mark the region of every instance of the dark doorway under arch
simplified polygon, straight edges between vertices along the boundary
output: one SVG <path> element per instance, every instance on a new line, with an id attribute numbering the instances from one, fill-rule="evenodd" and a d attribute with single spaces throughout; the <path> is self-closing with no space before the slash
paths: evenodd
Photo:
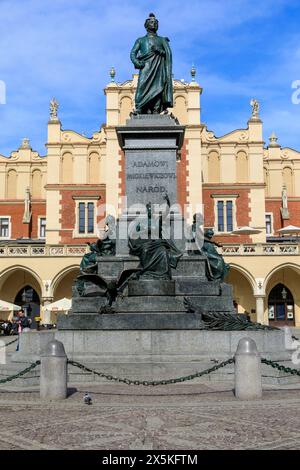
<path id="1" fill-rule="evenodd" d="M 34 318 L 40 316 L 40 300 L 39 296 L 35 290 L 29 285 L 24 286 L 18 293 L 15 299 L 15 304 L 21 306 L 24 310 L 27 317 L 31 319 L 32 323 L 32 327 L 35 328 L 36 324 Z"/>
<path id="2" fill-rule="evenodd" d="M 294 299 L 292 293 L 284 284 L 280 283 L 274 286 L 269 295 L 268 300 L 268 309 L 269 321 L 271 325 L 282 326 L 284 325 L 293 326 L 295 325 L 295 316 Z"/>

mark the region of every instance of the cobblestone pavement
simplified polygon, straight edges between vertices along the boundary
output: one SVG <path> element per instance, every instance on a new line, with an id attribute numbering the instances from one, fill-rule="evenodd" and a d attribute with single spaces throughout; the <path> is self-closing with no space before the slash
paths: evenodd
<path id="1" fill-rule="evenodd" d="M 295 387 L 277 389 L 270 387 L 265 392 L 262 400 L 245 402 L 236 400 L 228 384 L 206 384 L 172 385 L 153 389 L 141 387 L 105 384 L 79 385 L 70 390 L 70 397 L 66 400 L 54 403 L 40 401 L 37 390 L 19 391 L 7 390 L 0 386 L 0 417 L 2 425 L 0 433 L 0 450 L 9 449 L 135 449 L 160 450 L 205 449 L 300 449 L 300 389 Z M 88 390 L 94 403 L 90 406 L 83 404 L 83 393 Z"/>

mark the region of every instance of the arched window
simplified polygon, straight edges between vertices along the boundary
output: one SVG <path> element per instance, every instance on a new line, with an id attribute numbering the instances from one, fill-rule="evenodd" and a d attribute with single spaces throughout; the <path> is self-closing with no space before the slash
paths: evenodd
<path id="1" fill-rule="evenodd" d="M 126 96 L 122 98 L 120 102 L 120 124 L 123 125 L 125 124 L 127 119 L 128 119 L 133 107 L 131 98 Z"/>
<path id="2" fill-rule="evenodd" d="M 42 180 L 42 175 L 40 170 L 34 170 L 32 174 L 32 197 L 35 198 L 41 198 Z"/>
<path id="3" fill-rule="evenodd" d="M 208 158 L 208 182 L 213 183 L 219 183 L 220 181 L 220 159 L 218 153 L 215 151 L 213 151 L 209 153 Z"/>
<path id="4" fill-rule="evenodd" d="M 293 296 L 289 289 L 283 284 L 279 283 L 272 289 L 269 295 L 268 300 L 268 306 L 269 320 L 271 324 L 282 325 L 287 324 L 294 325 L 294 301 Z"/>
<path id="5" fill-rule="evenodd" d="M 99 154 L 97 153 L 92 153 L 89 155 L 88 164 L 89 165 L 88 172 L 89 178 L 88 182 L 91 184 L 98 184 L 99 182 L 99 165 Z"/>
<path id="6" fill-rule="evenodd" d="M 64 183 L 72 183 L 73 181 L 73 158 L 71 153 L 65 153 L 62 158 L 61 167 L 61 182 Z"/>
<path id="7" fill-rule="evenodd" d="M 237 153 L 236 162 L 236 173 L 237 183 L 243 183 L 248 182 L 248 160 L 247 155 L 244 151 L 240 151 Z"/>
<path id="8" fill-rule="evenodd" d="M 10 199 L 16 199 L 17 195 L 17 172 L 14 170 L 9 170 L 7 176 L 7 198 Z"/>
<path id="9" fill-rule="evenodd" d="M 283 183 L 286 185 L 288 197 L 293 195 L 293 172 L 291 168 L 287 167 L 286 166 L 283 170 Z"/>
<path id="10" fill-rule="evenodd" d="M 21 306 L 24 309 L 26 316 L 30 318 L 32 322 L 32 326 L 35 327 L 35 322 L 34 317 L 40 316 L 40 300 L 39 296 L 35 290 L 30 285 L 26 285 L 20 290 L 15 298 L 14 304 Z"/>
<path id="11" fill-rule="evenodd" d="M 180 124 L 187 124 L 187 108 L 186 99 L 182 96 L 179 96 L 175 97 L 173 113 L 177 118 L 179 120 Z"/>

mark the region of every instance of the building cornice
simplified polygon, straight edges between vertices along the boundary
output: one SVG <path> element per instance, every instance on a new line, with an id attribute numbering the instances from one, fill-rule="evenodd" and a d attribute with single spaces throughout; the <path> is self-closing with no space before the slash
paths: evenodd
<path id="1" fill-rule="evenodd" d="M 245 189 L 250 188 L 248 189 L 255 188 L 260 188 L 264 189 L 267 185 L 264 183 L 202 183 L 202 187 L 206 189 L 212 189 L 216 190 L 218 189 L 221 191 L 225 189 Z"/>
<path id="2" fill-rule="evenodd" d="M 46 190 L 88 190 L 90 191 L 95 190 L 93 191 L 101 190 L 105 190 L 106 186 L 105 184 L 101 184 L 95 185 L 96 184 L 91 185 L 77 184 L 48 184 L 44 186 Z"/>

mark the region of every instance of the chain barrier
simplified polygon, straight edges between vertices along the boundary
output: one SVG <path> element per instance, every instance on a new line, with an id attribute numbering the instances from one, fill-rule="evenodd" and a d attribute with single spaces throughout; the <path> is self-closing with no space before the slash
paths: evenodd
<path id="1" fill-rule="evenodd" d="M 69 364 L 91 374 L 97 375 L 108 380 L 127 384 L 128 385 L 134 385 L 153 386 L 173 384 L 192 380 L 199 377 L 206 375 L 235 362 L 234 356 L 229 359 L 202 371 L 189 375 L 181 377 L 164 380 L 148 381 L 143 379 L 143 381 L 117 377 L 98 371 L 91 369 L 84 365 L 76 361 L 68 360 L 68 364 Z M 300 376 L 300 369 L 293 369 L 289 367 L 286 367 L 274 361 L 263 358 L 262 357 L 261 362 L 286 373 Z M 26 374 L 38 366 L 42 362 L 38 360 L 17 374 L 8 377 L 0 380 L 0 385 L 16 379 Z"/>
<path id="2" fill-rule="evenodd" d="M 17 338 L 8 343 L 4 344 L 5 345 L 0 346 L 0 350 L 2 348 L 4 348 L 18 341 L 18 336 Z"/>
<path id="3" fill-rule="evenodd" d="M 261 361 L 263 363 L 277 369 L 286 373 L 294 375 L 299 375 L 300 377 L 300 369 L 293 369 L 289 367 L 286 367 L 278 363 L 268 359 L 262 358 Z"/>
<path id="4" fill-rule="evenodd" d="M 292 335 L 292 339 L 298 341 L 299 341 L 299 338 L 295 337 L 297 336 Z"/>
<path id="5" fill-rule="evenodd" d="M 29 372 L 35 368 L 39 365 L 40 365 L 40 361 L 38 360 L 30 365 L 30 366 L 19 372 L 19 373 L 0 380 L 0 384 L 2 384 L 16 379 L 24 375 Z"/>
<path id="6" fill-rule="evenodd" d="M 125 383 L 125 384 L 130 385 L 134 385 L 153 386 L 173 384 L 191 380 L 195 378 L 200 377 L 206 374 L 209 374 L 225 366 L 234 362 L 234 357 L 227 360 L 208 369 L 186 376 L 164 380 L 149 381 L 145 380 L 144 381 L 136 380 L 132 380 L 127 378 L 123 378 L 115 377 L 111 375 L 91 369 L 80 363 L 75 361 L 68 360 L 68 364 L 72 365 L 80 369 L 93 374 L 107 379 L 107 380 Z"/>

